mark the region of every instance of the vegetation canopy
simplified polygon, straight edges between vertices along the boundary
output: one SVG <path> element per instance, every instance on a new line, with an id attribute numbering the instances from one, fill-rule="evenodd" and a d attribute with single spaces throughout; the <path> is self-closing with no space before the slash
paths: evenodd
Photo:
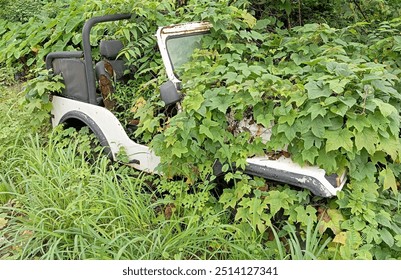
<path id="1" fill-rule="evenodd" d="M 213 2 L 201 0 L 175 1 L 89 1 L 72 0 L 68 1 L 33 1 L 24 8 L 41 5 L 23 16 L 16 11 L 0 15 L 0 104 L 1 108 L 0 215 L 0 258 L 82 259 L 222 259 L 226 258 L 251 259 L 272 258 L 289 259 L 401 259 L 400 159 L 401 63 L 401 3 L 388 0 L 340 1 L 288 0 L 272 1 L 222 0 Z M 87 130 L 59 129 L 50 132 L 47 122 L 51 105 L 48 94 L 61 92 L 63 85 L 58 77 L 53 77 L 43 70 L 45 57 L 50 51 L 81 50 L 81 32 L 84 21 L 90 17 L 121 12 L 134 14 L 129 22 L 95 26 L 92 36 L 95 57 L 99 57 L 98 43 L 101 38 L 119 39 L 126 45 L 120 54 L 134 70 L 131 81 L 117 86 L 115 96 L 117 107 L 114 112 L 128 130 L 131 120 L 138 120 L 138 128 L 129 136 L 147 144 L 161 157 L 160 170 L 165 177 L 145 175 L 108 161 L 93 151 L 93 138 Z M 347 171 L 348 183 L 339 196 L 328 200 L 314 197 L 307 191 L 242 174 L 248 157 L 272 153 L 285 148 L 294 161 L 302 165 L 317 165 L 330 173 Z M 213 26 L 189 61 L 176 69 L 182 83 L 182 108 L 176 115 L 166 109 L 159 96 L 159 88 L 167 77 L 153 36 L 159 26 L 190 21 L 209 21 Z M 269 142 L 241 127 L 244 120 L 272 130 Z M 216 159 L 223 163 L 222 169 L 227 173 L 219 185 L 214 179 L 212 167 Z M 12 86 L 16 79 L 28 79 L 22 96 Z"/>

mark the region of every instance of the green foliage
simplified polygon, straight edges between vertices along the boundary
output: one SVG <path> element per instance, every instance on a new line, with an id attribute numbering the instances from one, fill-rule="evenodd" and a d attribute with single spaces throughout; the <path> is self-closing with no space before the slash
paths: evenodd
<path id="1" fill-rule="evenodd" d="M 81 47 L 81 33 L 83 25 L 86 19 L 98 15 L 119 12 L 114 6 L 115 1 L 92 1 L 72 0 L 66 5 L 63 1 L 57 2 L 59 6 L 51 2 L 47 3 L 42 9 L 54 12 L 52 13 L 44 13 L 39 16 L 34 17 L 30 17 L 28 21 L 24 23 L 8 21 L 4 19 L 0 19 L 0 60 L 8 67 L 13 67 L 26 72 L 28 68 L 43 67 L 45 57 L 49 52 L 74 50 Z M 97 38 L 98 30 L 95 29 L 93 39 Z M 113 25 L 108 26 L 113 30 Z"/>
<path id="2" fill-rule="evenodd" d="M 199 259 L 254 258 L 246 243 L 235 239 L 231 226 L 219 223 L 221 214 L 194 215 L 191 209 L 201 204 L 196 199 L 189 201 L 186 209 L 178 209 L 169 215 L 167 209 L 170 205 L 168 198 L 161 198 L 151 188 L 154 178 L 124 166 L 113 165 L 104 157 L 98 157 L 92 162 L 88 162 L 87 158 L 91 150 L 91 137 L 85 131 L 65 130 L 57 128 L 43 146 L 43 139 L 38 135 L 29 138 L 7 153 L 6 161 L 2 163 L 2 172 L 0 176 L 1 196 L 6 194 L 12 197 L 0 209 L 0 231 L 3 237 L 0 241 L 0 258 L 6 259 Z"/>
<path id="3" fill-rule="evenodd" d="M 42 6 L 45 1 L 39 0 L 28 0 L 30 1 L 22 0 L 11 1 L 9 0 L 1 0 L 0 5 L 2 8 L 0 12 L 0 19 L 4 19 L 13 22 L 26 22 L 32 17 L 36 15 L 40 14 Z"/>
<path id="4" fill-rule="evenodd" d="M 92 45 L 96 46 L 99 38 L 121 38 L 127 47 L 120 53 L 130 62 L 133 79 L 128 84 L 117 88 L 117 116 L 127 128 L 134 119 L 140 122 L 130 134 L 136 140 L 150 145 L 161 158 L 163 178 L 148 177 L 111 164 L 104 159 L 88 160 L 92 138 L 70 130 L 56 132 L 42 145 L 42 138 L 16 139 L 13 149 L 8 136 L 1 153 L 10 159 L 0 163 L 3 172 L 0 181 L 1 202 L 8 201 L 0 214 L 7 239 L 3 240 L 11 258 L 83 259 L 87 258 L 124 259 L 274 258 L 375 259 L 401 258 L 401 231 L 399 182 L 400 172 L 400 46 L 400 18 L 389 20 L 399 7 L 397 1 L 276 1 L 213 1 L 193 0 L 177 8 L 174 1 L 88 1 L 73 0 L 68 8 L 56 15 L 31 18 L 27 24 L 0 21 L 0 60 L 7 67 L 41 67 L 47 52 L 78 49 L 83 21 L 91 16 L 117 12 L 134 12 L 135 18 L 123 25 L 108 25 L 95 28 Z M 238 171 L 229 172 L 234 165 L 240 169 L 246 165 L 246 158 L 285 148 L 290 152 L 292 159 L 302 165 L 317 165 L 332 173 L 347 171 L 349 183 L 336 199 L 326 200 L 311 197 L 308 191 L 275 184 L 247 176 Z M 203 41 L 203 48 L 195 52 L 191 62 L 180 68 L 184 97 L 181 110 L 176 115 L 164 108 L 156 93 L 166 76 L 155 43 L 154 33 L 159 25 L 207 19 L 214 27 Z M 61 90 L 61 82 L 39 75 L 27 85 L 29 101 L 27 123 L 13 121 L 9 129 L 3 126 L 1 135 L 14 136 L 13 131 L 42 123 L 49 109 L 48 93 Z M 246 130 L 234 131 L 229 127 L 245 118 L 267 129 L 273 124 L 271 141 L 266 143 Z M 212 166 L 217 158 L 222 163 L 228 188 L 221 189 L 212 179 Z M 366 17 L 387 22 L 357 23 Z M 336 29 L 321 22 L 335 23 Z M 1 110 L 5 121 L 11 118 Z M 344 6 L 346 13 L 338 15 Z"/>
<path id="5" fill-rule="evenodd" d="M 61 9 L 56 18 L 52 18 L 46 17 L 42 18 L 38 17 L 30 17 L 26 23 L 14 22 L 2 20 L 0 31 L 1 38 L 0 43 L 0 48 L 1 52 L 0 59 L 7 67 L 12 67 L 16 68 L 20 71 L 26 71 L 28 67 L 43 66 L 46 54 L 52 51 L 61 50 L 74 49 L 73 45 L 69 44 L 75 42 L 75 45 L 79 43 L 76 38 L 80 31 L 86 10 L 83 10 L 85 6 L 80 5 L 82 1 L 72 1 L 68 9 Z"/>
<path id="6" fill-rule="evenodd" d="M 377 226 L 374 217 L 366 216 L 370 209 L 381 209 L 380 195 L 387 192 L 388 200 L 395 200 L 398 195 L 397 177 L 399 173 L 400 150 L 399 131 L 400 126 L 399 113 L 400 108 L 398 42 L 400 20 L 396 19 L 376 25 L 358 24 L 341 29 L 335 29 L 323 24 L 309 24 L 286 31 L 277 28 L 275 32 L 265 32 L 273 27 L 272 21 L 264 20 L 257 21 L 245 11 L 231 6 L 213 5 L 202 18 L 213 23 L 213 31 L 203 42 L 203 49 L 194 54 L 192 63 L 183 66 L 181 78 L 185 95 L 181 112 L 169 119 L 168 126 L 150 142 L 157 155 L 161 156 L 163 172 L 171 177 L 184 176 L 189 184 L 209 177 L 215 159 L 244 168 L 246 158 L 262 154 L 267 150 L 279 150 L 287 147 L 293 160 L 303 165 L 318 165 L 329 173 L 340 173 L 348 169 L 350 195 L 346 196 L 347 204 L 339 201 L 339 208 L 348 223 L 359 220 L 355 230 L 347 230 L 346 222 L 330 226 L 337 230 L 327 234 L 334 238 L 331 247 L 338 243 L 341 258 L 383 258 L 383 251 L 395 257 L 399 249 L 395 246 L 394 235 L 398 234 L 394 229 L 378 231 L 384 240 L 374 243 L 382 248 L 372 255 L 368 254 L 374 239 L 362 240 L 361 220 L 368 224 L 366 232 Z M 253 236 L 258 232 L 263 233 L 269 225 L 280 223 L 276 216 L 280 213 L 281 217 L 304 225 L 302 230 L 307 231 L 307 219 L 317 218 L 312 208 L 293 209 L 301 203 L 291 191 L 273 188 L 263 195 L 257 188 L 263 187 L 263 183 L 240 175 L 228 173 L 226 180 L 235 179 L 235 188 L 225 190 L 219 201 L 225 209 L 235 211 L 234 222 L 241 227 L 247 226 L 252 230 L 246 234 Z M 245 131 L 235 134 L 229 128 L 229 119 L 231 115 L 238 121 L 249 116 L 257 123 L 266 127 L 274 123 L 271 140 L 266 143 Z M 154 115 L 141 115 L 140 123 L 145 122 Z M 363 203 L 365 193 L 371 203 Z M 152 127 L 146 130 L 153 133 L 156 129 Z M 338 250 L 329 257 L 336 258 Z M 374 185 L 379 191 L 371 192 Z M 385 213 L 396 211 L 388 208 Z M 357 192 L 355 185 L 363 192 Z"/>
<path id="7" fill-rule="evenodd" d="M 0 85 L 5 86 L 12 86 L 15 82 L 15 74 L 16 74 L 14 70 L 10 68 L 2 67 L 0 69 Z"/>
<path id="8" fill-rule="evenodd" d="M 24 131 L 28 132 L 33 130 L 30 125 L 29 118 L 30 120 L 31 116 L 21 105 L 25 99 L 21 92 L 21 86 L 17 85 L 11 87 L 4 87 L 0 86 L 0 123 L 1 127 L 0 142 L 0 157 L 3 158 L 5 151 L 10 147 L 14 146 L 17 137 L 20 132 Z"/>
<path id="9" fill-rule="evenodd" d="M 192 165 L 187 163 L 196 162 L 202 171 L 208 172 L 207 166 L 211 166 L 216 157 L 222 162 L 235 162 L 237 166 L 243 166 L 245 158 L 257 154 L 263 154 L 263 149 L 278 150 L 286 146 L 295 160 L 301 164 L 319 165 L 330 173 L 349 169 L 351 177 L 360 180 L 372 175 L 376 169 L 371 160 L 373 156 L 382 153 L 390 155 L 391 161 L 398 162 L 400 145 L 398 140 L 399 122 L 398 110 L 400 98 L 397 89 L 399 71 L 384 61 L 378 61 L 376 54 L 380 52 L 375 39 L 361 44 L 359 36 L 353 36 L 354 28 L 336 30 L 324 25 L 308 25 L 294 29 L 292 32 L 264 33 L 257 29 L 247 32 L 250 23 L 244 13 L 231 7 L 224 7 L 217 18 L 208 19 L 216 23 L 205 49 L 194 56 L 194 62 L 183 70 L 184 92 L 183 111 L 170 119 L 168 128 L 161 134 L 156 136 L 151 143 L 156 152 L 160 154 L 167 174 L 176 175 L 173 165 L 186 166 L 178 169 L 181 174 L 190 177 L 196 174 Z M 261 125 L 267 126 L 272 120 L 275 124 L 271 141 L 265 144 L 245 131 L 235 136 L 229 130 L 226 115 L 229 111 L 239 120 L 246 115 L 249 109 L 253 109 L 253 119 Z M 219 27 L 220 21 L 228 21 L 222 14 L 230 18 L 233 23 L 227 27 Z M 379 31 L 369 35 L 373 38 L 385 35 Z M 398 21 L 383 24 L 398 27 Z M 385 40 L 392 40 L 396 35 L 386 35 Z M 387 164 L 378 158 L 376 162 Z"/>
<path id="10" fill-rule="evenodd" d="M 389 20 L 400 15 L 401 6 L 398 0 L 373 0 L 353 1 L 339 0 L 335 1 L 327 0 L 300 0 L 296 1 L 288 0 L 262 0 L 254 1 L 250 1 L 236 1 L 244 5 L 248 5 L 255 17 L 263 19 L 269 16 L 273 16 L 279 20 L 281 25 L 285 25 L 288 28 L 303 25 L 309 23 L 329 23 L 334 27 L 344 27 L 354 23 L 364 21 L 368 22 Z"/>
<path id="11" fill-rule="evenodd" d="M 283 228 L 288 234 L 288 245 L 290 249 L 291 260 L 312 260 L 319 259 L 320 255 L 326 250 L 326 246 L 331 242 L 331 238 L 326 238 L 323 243 L 321 240 L 322 236 L 319 236 L 319 224 L 317 224 L 313 230 L 313 221 L 309 218 L 306 230 L 304 240 L 298 237 L 296 229 L 291 225 L 289 224 Z M 277 235 L 274 237 L 277 238 Z"/>
<path id="12" fill-rule="evenodd" d="M 33 128 L 42 126 L 45 120 L 48 120 L 50 111 L 52 107 L 50 94 L 55 94 L 60 93 L 65 87 L 60 76 L 50 76 L 47 70 L 41 70 L 37 75 L 37 77 L 32 79 L 28 81 L 24 91 L 26 94 L 26 98 L 23 103 L 24 107 L 27 111 L 27 113 L 33 116 L 30 123 Z"/>

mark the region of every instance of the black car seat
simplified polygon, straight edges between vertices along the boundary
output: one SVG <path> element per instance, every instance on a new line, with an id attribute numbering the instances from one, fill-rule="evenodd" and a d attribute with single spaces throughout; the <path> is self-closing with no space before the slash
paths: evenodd
<path id="1" fill-rule="evenodd" d="M 100 54 L 102 57 L 104 59 L 96 64 L 95 69 L 98 78 L 102 74 L 106 74 L 110 78 L 118 80 L 122 79 L 124 76 L 124 72 L 127 68 L 124 61 L 121 59 L 117 59 L 119 52 L 123 49 L 123 45 L 121 41 L 117 40 L 109 40 L 105 41 L 100 41 Z M 113 69 L 114 73 L 108 73 L 107 68 L 107 63 L 110 63 Z"/>
<path id="2" fill-rule="evenodd" d="M 46 59 L 46 65 L 47 69 L 53 69 L 53 73 L 57 75 L 61 75 L 65 86 L 62 91 L 61 95 L 76 100 L 85 102 L 89 102 L 88 95 L 87 81 L 86 76 L 85 67 L 85 63 L 83 59 L 83 52 L 55 52 L 49 54 Z"/>
<path id="3" fill-rule="evenodd" d="M 125 71 L 129 68 L 126 67 L 125 61 L 121 59 L 117 59 L 119 52 L 123 49 L 123 45 L 121 41 L 117 40 L 109 40 L 105 41 L 100 41 L 100 53 L 103 59 L 95 65 L 95 69 L 96 75 L 98 81 L 99 89 L 102 95 L 102 101 L 105 107 L 111 110 L 115 105 L 110 94 L 114 92 L 114 86 L 115 82 L 123 79 L 125 75 Z"/>

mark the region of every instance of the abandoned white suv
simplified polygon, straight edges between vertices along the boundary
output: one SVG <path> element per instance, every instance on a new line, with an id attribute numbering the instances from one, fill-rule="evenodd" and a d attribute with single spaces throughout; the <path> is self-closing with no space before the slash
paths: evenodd
<path id="1" fill-rule="evenodd" d="M 53 69 L 54 73 L 62 76 L 65 87 L 62 94 L 51 96 L 53 107 L 51 114 L 53 127 L 63 123 L 85 125 L 89 127 L 114 160 L 122 147 L 128 156 L 129 160 L 127 164 L 137 169 L 148 172 L 154 172 L 161 159 L 147 146 L 140 144 L 131 139 L 118 119 L 108 108 L 114 104 L 108 104 L 107 95 L 109 91 L 107 79 L 122 77 L 125 67 L 124 61 L 116 58 L 123 47 L 121 42 L 116 40 L 100 42 L 100 53 L 108 62 L 101 61 L 95 64 L 93 60 L 90 42 L 90 30 L 96 23 L 128 19 L 132 16 L 128 14 L 120 14 L 92 18 L 85 23 L 83 30 L 83 51 L 50 53 L 46 59 L 46 65 L 48 69 Z M 314 194 L 323 197 L 335 196 L 337 192 L 341 190 L 346 181 L 346 175 L 328 174 L 323 169 L 313 166 L 301 166 L 293 162 L 290 158 L 283 156 L 273 158 L 265 156 L 249 158 L 244 172 L 248 174 L 262 177 L 267 179 L 308 189 Z M 180 79 L 175 75 L 174 69 L 189 60 L 201 37 L 210 30 L 211 24 L 204 22 L 196 22 L 160 27 L 156 35 L 159 48 L 169 81 L 160 86 L 160 96 L 166 105 L 175 104 L 179 110 L 181 97 L 179 90 Z M 270 129 L 266 129 L 263 138 L 267 142 L 270 137 Z M 249 131 L 254 131 L 258 128 L 248 124 Z"/>

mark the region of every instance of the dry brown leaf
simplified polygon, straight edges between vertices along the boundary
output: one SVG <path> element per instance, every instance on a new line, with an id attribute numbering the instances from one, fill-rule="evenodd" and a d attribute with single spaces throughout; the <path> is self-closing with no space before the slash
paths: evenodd
<path id="1" fill-rule="evenodd" d="M 169 220 L 171 218 L 172 214 L 173 213 L 175 209 L 175 205 L 173 203 L 169 203 L 168 205 L 167 203 L 164 213 L 166 220 Z"/>

